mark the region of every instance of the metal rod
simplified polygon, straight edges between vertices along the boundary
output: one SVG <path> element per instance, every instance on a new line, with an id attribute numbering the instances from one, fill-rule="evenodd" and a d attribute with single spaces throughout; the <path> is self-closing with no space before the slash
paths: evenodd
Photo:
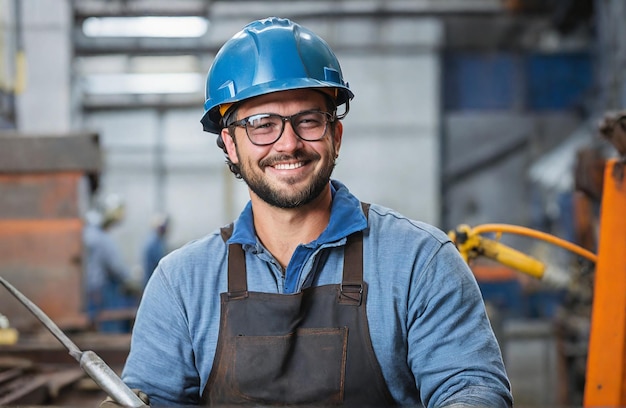
<path id="1" fill-rule="evenodd" d="M 69 352 L 69 354 L 79 362 L 82 353 L 75 343 L 64 334 L 61 330 L 40 308 L 2 277 L 0 277 L 0 283 L 6 287 L 34 316 L 38 318 L 49 331 L 65 346 Z"/>
<path id="2" fill-rule="evenodd" d="M 4 286 L 34 315 L 40 320 L 43 324 L 68 350 L 70 355 L 79 362 L 81 367 L 96 383 L 102 389 L 112 398 L 121 405 L 127 407 L 146 407 L 145 403 L 135 394 L 97 354 L 92 351 L 87 351 L 83 352 L 65 334 L 42 310 L 10 283 L 0 276 L 0 282 Z"/>

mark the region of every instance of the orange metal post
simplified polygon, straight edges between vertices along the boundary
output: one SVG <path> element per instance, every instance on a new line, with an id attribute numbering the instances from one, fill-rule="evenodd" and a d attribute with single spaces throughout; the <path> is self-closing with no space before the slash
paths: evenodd
<path id="1" fill-rule="evenodd" d="M 626 164 L 612 158 L 606 165 L 600 217 L 600 232 L 598 252 L 598 260 L 596 266 L 591 322 L 584 401 L 584 407 L 626 407 L 626 174 Z"/>

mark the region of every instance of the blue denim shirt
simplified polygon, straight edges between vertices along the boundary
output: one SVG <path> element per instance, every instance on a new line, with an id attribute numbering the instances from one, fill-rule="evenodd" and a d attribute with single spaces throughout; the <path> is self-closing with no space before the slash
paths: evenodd
<path id="1" fill-rule="evenodd" d="M 411 220 L 389 209 L 372 204 L 369 213 L 369 228 L 364 231 L 364 279 L 368 284 L 367 313 L 372 344 L 391 394 L 400 406 L 440 407 L 455 404 L 460 406 L 507 407 L 512 406 L 512 397 L 500 350 L 487 317 L 478 286 L 471 272 L 446 234 L 430 225 Z M 146 392 L 155 405 L 190 405 L 197 404 L 210 374 L 216 347 L 220 320 L 220 293 L 227 291 L 227 250 L 217 229 L 212 234 L 190 243 L 166 256 L 160 263 L 148 284 L 138 311 L 129 354 L 122 378 L 129 386 Z M 342 277 L 343 247 L 349 234 L 366 228 L 368 223 L 362 212 L 359 200 L 339 181 L 332 181 L 333 199 L 330 222 L 317 240 L 297 247 L 284 275 L 279 264 L 257 239 L 253 226 L 251 205 L 249 203 L 234 224 L 234 230 L 229 242 L 241 243 L 245 251 L 249 291 L 275 293 L 294 293 L 311 286 L 340 283 Z"/>

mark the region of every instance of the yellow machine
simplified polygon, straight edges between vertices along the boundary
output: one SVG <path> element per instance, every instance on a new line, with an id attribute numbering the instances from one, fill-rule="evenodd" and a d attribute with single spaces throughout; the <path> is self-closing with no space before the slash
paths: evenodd
<path id="1" fill-rule="evenodd" d="M 448 233 L 464 258 L 469 263 L 482 255 L 538 279 L 562 284 L 567 283 L 567 277 L 546 268 L 545 263 L 498 242 L 503 233 L 519 234 L 549 242 L 573 252 L 596 263 L 593 285 L 593 295 L 584 392 L 584 407 L 626 407 L 626 110 L 616 114 L 608 114 L 599 126 L 600 135 L 615 147 L 620 157 L 606 160 L 602 184 L 599 230 L 596 255 L 581 247 L 551 235 L 523 227 L 503 224 L 486 224 L 473 227 L 462 225 Z M 489 233 L 495 234 L 496 240 L 482 235 Z"/>
<path id="2" fill-rule="evenodd" d="M 543 262 L 498 241 L 503 233 L 522 235 L 542 240 L 569 250 L 594 262 L 598 261 L 597 256 L 584 248 L 550 234 L 519 226 L 506 224 L 484 224 L 472 228 L 468 225 L 462 224 L 448 234 L 459 250 L 466 262 L 470 263 L 479 256 L 483 256 L 538 279 L 551 282 L 561 286 L 567 283 L 568 277 L 564 275 L 558 270 L 547 269 Z M 482 234 L 495 233 L 496 239 L 487 238 Z"/>

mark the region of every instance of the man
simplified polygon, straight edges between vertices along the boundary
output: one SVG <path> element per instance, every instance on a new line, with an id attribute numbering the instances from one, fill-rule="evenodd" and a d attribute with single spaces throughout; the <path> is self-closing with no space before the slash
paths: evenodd
<path id="1" fill-rule="evenodd" d="M 156 214 L 153 218 L 151 224 L 151 230 L 142 249 L 143 271 L 142 289 L 144 287 L 161 259 L 167 252 L 166 237 L 169 225 L 169 217 L 164 214 Z"/>
<path id="2" fill-rule="evenodd" d="M 103 320 L 103 312 L 128 308 L 132 307 L 136 303 L 132 295 L 135 291 L 136 285 L 132 279 L 131 272 L 125 263 L 121 252 L 110 231 L 115 226 L 123 221 L 125 214 L 125 207 L 121 197 L 116 194 L 110 194 L 99 199 L 94 209 L 90 210 L 86 215 L 83 238 L 86 262 L 85 267 L 85 301 L 87 314 L 92 328 L 100 332 L 115 333 L 128 333 L 131 327 L 130 319 L 114 320 Z"/>
<path id="3" fill-rule="evenodd" d="M 288 20 L 271 18 L 250 23 L 223 46 L 208 73 L 203 129 L 218 134 L 217 143 L 224 150 L 229 168 L 249 186 L 250 201 L 232 225 L 186 245 L 163 258 L 148 284 L 138 312 L 123 380 L 132 388 L 143 391 L 155 405 L 252 405 L 341 404 L 356 406 L 456 406 L 511 407 L 510 383 L 475 280 L 448 237 L 436 228 L 407 218 L 389 209 L 360 202 L 341 182 L 330 179 L 343 137 L 342 121 L 353 95 L 344 80 L 333 50 L 316 34 Z"/>

